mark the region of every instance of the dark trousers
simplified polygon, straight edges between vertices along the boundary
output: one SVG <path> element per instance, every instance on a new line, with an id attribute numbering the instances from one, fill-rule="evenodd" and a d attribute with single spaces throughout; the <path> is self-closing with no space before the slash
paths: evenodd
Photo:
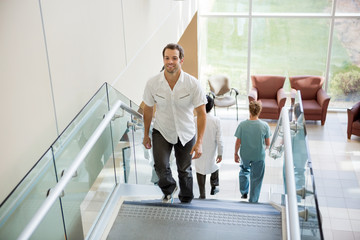
<path id="1" fill-rule="evenodd" d="M 196 173 L 197 175 L 197 180 L 199 188 L 200 196 L 200 198 L 206 198 L 205 187 L 206 179 L 206 175 L 200 174 L 201 173 Z M 211 174 L 210 179 L 210 183 L 211 187 L 219 186 L 219 178 L 218 176 L 219 170 L 217 170 Z"/>
<path id="2" fill-rule="evenodd" d="M 159 179 L 158 185 L 161 189 L 164 195 L 168 195 L 172 193 L 176 186 L 176 182 L 172 175 L 172 173 L 169 160 L 172 149 L 174 148 L 177 167 L 179 181 L 180 191 L 178 195 L 181 202 L 190 202 L 194 198 L 193 191 L 193 180 L 191 164 L 192 158 L 190 152 L 192 148 L 195 143 L 195 137 L 183 146 L 178 138 L 177 144 L 172 144 L 166 141 L 166 140 L 157 129 L 153 129 L 152 138 L 152 142 L 154 161 L 154 167 Z"/>

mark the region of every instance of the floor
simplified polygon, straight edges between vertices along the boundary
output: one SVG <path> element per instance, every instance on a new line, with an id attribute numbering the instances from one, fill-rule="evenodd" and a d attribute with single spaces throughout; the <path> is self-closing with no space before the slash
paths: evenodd
<path id="1" fill-rule="evenodd" d="M 306 123 L 308 138 L 308 144 L 312 161 L 316 187 L 323 223 L 323 232 L 326 240 L 347 240 L 360 239 L 360 137 L 352 136 L 351 140 L 347 140 L 346 132 L 347 124 L 347 116 L 346 112 L 338 113 L 332 112 L 328 112 L 326 123 L 322 127 L 319 121 L 307 121 Z M 207 195 L 207 198 L 212 198 L 240 200 L 238 177 L 239 166 L 233 161 L 235 138 L 234 133 L 239 122 L 246 119 L 248 116 L 247 110 L 240 110 L 238 123 L 235 118 L 236 112 L 232 110 L 218 109 L 217 114 L 221 120 L 223 131 L 223 136 L 225 149 L 220 171 L 220 192 L 214 196 Z M 282 191 L 282 161 L 271 159 L 267 153 L 266 160 L 266 171 L 259 202 L 268 202 L 272 197 L 272 193 Z M 277 121 L 267 120 L 271 128 L 273 134 Z M 207 194 L 209 194 L 211 184 L 207 184 Z"/>

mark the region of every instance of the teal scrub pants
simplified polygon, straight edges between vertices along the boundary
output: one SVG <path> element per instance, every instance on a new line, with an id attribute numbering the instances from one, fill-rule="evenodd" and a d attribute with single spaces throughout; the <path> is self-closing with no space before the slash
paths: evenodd
<path id="1" fill-rule="evenodd" d="M 254 203 L 258 202 L 258 201 L 260 194 L 263 179 L 265 171 L 265 162 L 264 160 L 260 161 L 243 161 L 242 159 L 240 166 L 239 178 L 240 188 L 240 192 L 243 196 L 243 194 L 248 194 L 249 192 L 249 184 L 250 186 L 249 202 L 253 202 Z"/>

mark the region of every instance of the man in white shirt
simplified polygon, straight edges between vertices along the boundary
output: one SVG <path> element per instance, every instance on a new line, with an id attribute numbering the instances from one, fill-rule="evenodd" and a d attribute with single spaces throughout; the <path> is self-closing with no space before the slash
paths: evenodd
<path id="1" fill-rule="evenodd" d="M 194 198 L 193 191 L 193 180 L 191 164 L 191 158 L 195 159 L 200 157 L 202 153 L 202 143 L 206 120 L 205 104 L 207 103 L 206 95 L 200 85 L 199 81 L 194 77 L 182 71 L 181 66 L 184 60 L 184 52 L 181 46 L 177 44 L 168 44 L 163 50 L 164 71 L 149 80 L 146 85 L 143 97 L 144 105 L 144 124 L 145 126 L 143 144 L 148 150 L 153 146 L 154 164 L 155 170 L 159 178 L 158 186 L 160 187 L 164 195 L 163 202 L 173 203 L 173 195 L 177 189 L 176 181 L 172 176 L 169 162 L 169 158 L 172 150 L 174 148 L 179 179 L 180 191 L 178 195 L 181 202 L 188 203 Z M 152 143 L 149 135 L 149 131 L 153 113 L 153 109 L 156 104 L 155 119 L 152 134 Z M 195 138 L 196 130 L 194 116 L 194 108 L 197 116 L 197 138 Z"/>

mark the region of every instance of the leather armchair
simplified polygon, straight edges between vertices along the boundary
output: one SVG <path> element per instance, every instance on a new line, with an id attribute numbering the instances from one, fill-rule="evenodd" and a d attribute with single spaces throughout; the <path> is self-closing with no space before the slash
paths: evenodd
<path id="1" fill-rule="evenodd" d="M 262 75 L 253 75 L 251 77 L 252 83 L 252 87 L 249 92 L 248 96 L 249 102 L 256 100 L 262 102 L 262 110 L 260 114 L 259 118 L 272 119 L 278 119 L 282 108 L 285 104 L 286 100 L 286 95 L 283 87 L 286 77 L 282 76 Z"/>
<path id="2" fill-rule="evenodd" d="M 347 111 L 348 118 L 347 135 L 348 139 L 350 139 L 352 134 L 355 135 L 360 136 L 360 102 L 357 102 L 352 108 L 348 108 Z"/>
<path id="3" fill-rule="evenodd" d="M 294 77 L 289 77 L 291 88 L 292 101 L 293 103 L 297 90 L 300 90 L 302 102 L 305 118 L 307 120 L 321 120 L 321 125 L 324 125 L 326 120 L 326 116 L 330 98 L 327 94 L 322 87 L 324 81 L 323 77 L 319 76 L 292 76 Z"/>

